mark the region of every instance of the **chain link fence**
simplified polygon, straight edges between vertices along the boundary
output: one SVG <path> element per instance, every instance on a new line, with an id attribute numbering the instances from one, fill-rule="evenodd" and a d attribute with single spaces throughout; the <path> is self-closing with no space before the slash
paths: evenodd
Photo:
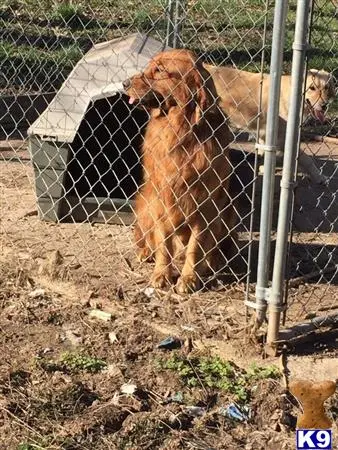
<path id="1" fill-rule="evenodd" d="M 23 1 L 7 0 L 0 8 L 1 38 L 0 114 L 3 258 L 16 261 L 19 266 L 28 265 L 35 274 L 85 284 L 90 290 L 101 289 L 134 299 L 148 292 L 153 263 L 138 262 L 133 232 L 136 193 L 143 181 L 141 149 L 149 114 L 129 103 L 121 83 L 145 68 L 153 56 L 168 46 L 190 48 L 204 64 L 210 76 L 204 78 L 216 80 L 215 72 L 221 65 L 248 72 L 234 72 L 224 87 L 214 81 L 217 92 L 225 97 L 223 108 L 229 119 L 231 130 L 229 155 L 223 161 L 227 172 L 224 188 L 230 197 L 225 204 L 217 204 L 211 219 L 204 218 L 203 232 L 210 231 L 211 222 L 222 219 L 222 237 L 231 239 L 231 253 L 224 255 L 219 249 L 220 234 L 211 231 L 213 243 L 207 246 L 200 242 L 200 255 L 193 264 L 196 268 L 217 250 L 217 265 L 211 264 L 199 276 L 200 297 L 209 302 L 217 295 L 229 304 L 234 301 L 253 300 L 257 268 L 262 163 L 257 154 L 253 135 L 266 121 L 263 74 L 269 71 L 272 31 L 273 3 L 250 0 L 233 1 L 203 0 L 188 2 L 155 0 L 145 3 L 96 0 L 84 2 Z M 305 113 L 304 130 L 317 135 L 304 145 L 304 151 L 314 157 L 321 172 L 330 178 L 327 184 L 317 186 L 304 175 L 295 192 L 293 228 L 293 240 L 289 250 L 289 279 L 297 278 L 289 283 L 287 323 L 294 324 L 320 309 L 336 306 L 336 174 L 335 157 L 337 125 L 336 112 L 337 103 L 333 96 L 326 123 L 319 125 L 319 119 Z M 337 9 L 332 1 L 314 1 L 308 67 L 337 74 L 336 26 Z M 285 38 L 284 73 L 290 73 L 296 2 L 290 2 Z M 212 192 L 198 174 L 199 191 Z M 276 182 L 274 211 L 278 209 L 279 190 Z M 171 234 L 176 234 L 181 224 L 175 224 Z M 277 181 L 281 171 L 280 164 L 276 172 Z M 181 270 L 182 261 L 178 258 L 177 267 Z M 161 296 L 166 295 L 159 282 Z"/>
<path id="2" fill-rule="evenodd" d="M 306 319 L 315 319 L 317 327 L 320 323 L 324 326 L 336 323 L 337 311 L 337 206 L 336 198 L 338 186 L 337 181 L 338 130 L 337 125 L 337 77 L 338 73 L 336 40 L 337 36 L 337 18 L 338 12 L 336 2 L 314 1 L 312 5 L 312 14 L 309 32 L 309 48 L 307 52 L 307 68 L 316 76 L 305 87 L 305 99 L 314 93 L 313 82 L 320 82 L 326 75 L 323 70 L 328 72 L 330 81 L 326 86 L 323 92 L 316 100 L 310 114 L 303 116 L 301 150 L 308 154 L 320 173 L 321 182 L 317 184 L 310 182 L 301 167 L 298 167 L 298 178 L 294 193 L 293 214 L 288 252 L 288 262 L 286 290 L 287 309 L 284 314 L 284 323 L 289 324 L 302 322 Z"/>

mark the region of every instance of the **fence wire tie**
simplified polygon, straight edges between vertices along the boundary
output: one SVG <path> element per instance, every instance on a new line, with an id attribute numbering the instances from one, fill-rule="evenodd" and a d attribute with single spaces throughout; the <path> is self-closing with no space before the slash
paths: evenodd
<path id="1" fill-rule="evenodd" d="M 255 294 L 259 301 L 257 302 L 252 301 L 248 300 L 245 300 L 245 305 L 254 309 L 257 311 L 265 311 L 268 303 L 269 306 L 269 312 L 284 312 L 287 308 L 287 304 L 278 305 L 275 300 L 272 301 L 270 297 L 271 293 L 271 288 L 257 287 Z"/>
<path id="2" fill-rule="evenodd" d="M 270 290 L 269 288 L 261 287 L 256 287 L 255 293 L 256 297 L 256 298 L 260 301 L 256 302 L 248 300 L 245 300 L 245 305 L 256 310 L 257 311 L 266 311 L 266 308 L 268 300 L 270 294 Z"/>
<path id="3" fill-rule="evenodd" d="M 258 304 L 254 302 L 249 300 L 245 300 L 245 305 L 256 310 L 257 311 L 264 311 L 266 310 L 266 306 L 264 302 L 264 304 Z"/>
<path id="4" fill-rule="evenodd" d="M 305 50 L 306 51 L 310 49 L 311 48 L 309 44 L 307 43 L 300 43 L 294 42 L 292 46 L 292 49 L 297 51 L 301 51 Z"/>
<path id="5" fill-rule="evenodd" d="M 259 304 L 253 301 L 247 300 L 243 303 L 245 303 L 245 305 L 256 310 L 257 311 L 265 311 L 266 309 L 266 304 Z M 269 305 L 269 312 L 282 312 L 286 311 L 287 307 L 287 305 L 286 304 L 280 305 L 281 306 L 271 303 L 267 300 L 267 302 Z"/>
<path id="6" fill-rule="evenodd" d="M 279 146 L 273 145 L 269 145 L 257 143 L 255 145 L 255 149 L 258 150 L 263 150 L 265 152 L 275 152 L 280 151 L 280 150 Z"/>
<path id="7" fill-rule="evenodd" d="M 269 303 L 269 310 L 270 314 L 272 311 L 273 313 L 276 312 L 276 313 L 283 312 L 287 310 L 287 306 L 286 304 L 282 305 L 278 305 L 271 303 Z"/>
<path id="8" fill-rule="evenodd" d="M 270 294 L 270 288 L 263 287 L 257 286 L 255 292 L 256 298 L 260 299 L 258 300 L 263 300 L 267 302 L 269 300 Z"/>
<path id="9" fill-rule="evenodd" d="M 280 187 L 283 189 L 288 189 L 293 190 L 296 186 L 297 188 L 298 183 L 295 181 L 286 181 L 282 179 L 280 183 Z"/>

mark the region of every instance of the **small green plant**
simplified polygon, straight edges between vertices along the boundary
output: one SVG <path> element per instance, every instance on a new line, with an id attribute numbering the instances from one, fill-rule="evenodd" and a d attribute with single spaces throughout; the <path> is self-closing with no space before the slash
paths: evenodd
<path id="1" fill-rule="evenodd" d="M 134 23 L 136 27 L 140 30 L 148 30 L 152 27 L 153 23 L 152 19 L 147 11 L 143 9 L 140 9 L 140 10 L 136 12 L 134 19 Z"/>
<path id="2" fill-rule="evenodd" d="M 107 363 L 103 360 L 80 353 L 64 352 L 58 360 L 49 360 L 39 356 L 36 360 L 36 364 L 42 369 L 47 372 L 63 371 L 66 372 L 78 372 L 82 371 L 94 373 L 98 372 L 103 369 L 107 368 Z"/>
<path id="3" fill-rule="evenodd" d="M 194 387 L 202 384 L 210 388 L 224 390 L 234 395 L 236 401 L 241 402 L 247 402 L 250 396 L 250 386 L 251 382 L 267 378 L 278 378 L 280 374 L 279 370 L 274 366 L 260 367 L 256 365 L 252 365 L 247 371 L 240 368 L 230 361 L 225 361 L 218 357 L 204 357 L 188 359 L 175 355 L 166 360 L 160 360 L 158 364 L 160 368 L 176 371 L 183 381 L 190 387 Z"/>
<path id="4" fill-rule="evenodd" d="M 83 8 L 79 5 L 77 5 L 69 3 L 59 3 L 53 10 L 51 15 L 52 19 L 58 20 L 62 20 L 66 23 L 75 18 L 84 18 L 85 16 L 83 10 Z"/>
<path id="5" fill-rule="evenodd" d="M 10 43 L 4 43 L 0 48 L 0 58 L 14 59 L 18 61 L 20 60 L 23 65 L 45 64 L 50 64 L 52 63 L 57 66 L 63 67 L 68 66 L 73 67 L 83 55 L 82 51 L 76 44 L 50 52 L 25 45 L 14 45 Z"/>
<path id="6" fill-rule="evenodd" d="M 59 362 L 61 366 L 70 371 L 85 371 L 94 373 L 99 371 L 107 367 L 107 363 L 103 360 L 86 355 L 79 353 L 64 352 L 61 356 Z"/>
<path id="7" fill-rule="evenodd" d="M 17 450 L 44 450 L 44 448 L 38 445 L 29 443 L 22 443 L 18 445 Z"/>
<path id="8" fill-rule="evenodd" d="M 257 365 L 258 364 L 254 363 L 249 366 L 249 367 L 247 371 L 247 378 L 248 380 L 252 380 L 271 379 L 275 379 L 280 377 L 281 375 L 280 371 L 277 367 L 273 365 L 269 365 L 264 367 L 257 366 Z"/>

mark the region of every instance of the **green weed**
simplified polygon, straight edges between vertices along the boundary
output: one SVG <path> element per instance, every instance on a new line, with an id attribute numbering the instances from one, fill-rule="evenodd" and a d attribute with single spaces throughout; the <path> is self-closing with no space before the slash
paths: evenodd
<path id="1" fill-rule="evenodd" d="M 247 370 L 243 370 L 230 361 L 225 361 L 218 357 L 183 358 L 177 355 L 175 355 L 166 360 L 161 360 L 157 363 L 161 369 L 167 369 L 177 372 L 180 377 L 185 384 L 190 387 L 194 387 L 200 385 L 214 389 L 219 389 L 234 395 L 235 400 L 239 402 L 245 402 L 249 400 L 251 387 L 252 382 L 263 379 L 278 378 L 280 373 L 277 367 L 273 366 L 260 367 L 254 364 L 250 366 Z"/>
<path id="2" fill-rule="evenodd" d="M 247 378 L 255 381 L 263 379 L 274 379 L 279 378 L 281 374 L 279 369 L 275 366 L 274 365 L 270 365 L 263 367 L 258 366 L 256 363 L 252 363 L 247 370 L 246 373 Z"/>
<path id="3" fill-rule="evenodd" d="M 64 352 L 58 360 L 47 360 L 43 358 L 38 358 L 36 362 L 38 366 L 47 372 L 61 371 L 68 372 L 82 372 L 80 371 L 95 373 L 106 368 L 107 364 L 104 360 L 100 359 L 81 353 Z"/>
<path id="4" fill-rule="evenodd" d="M 107 363 L 103 360 L 93 357 L 79 353 L 64 352 L 61 356 L 59 361 L 64 367 L 70 371 L 83 371 L 95 373 L 107 367 Z"/>
<path id="5" fill-rule="evenodd" d="M 52 19 L 58 20 L 62 20 L 66 23 L 76 18 L 78 19 L 85 18 L 84 12 L 82 7 L 79 5 L 64 3 L 59 3 L 53 10 L 51 16 Z"/>
<path id="6" fill-rule="evenodd" d="M 18 445 L 17 450 L 44 450 L 44 447 L 42 447 L 39 445 L 28 443 L 22 443 Z"/>
<path id="7" fill-rule="evenodd" d="M 0 48 L 0 57 L 2 60 L 13 59 L 21 60 L 23 64 L 27 64 L 27 66 L 34 63 L 51 63 L 72 66 L 82 57 L 82 50 L 75 44 L 68 47 L 62 48 L 52 52 L 26 45 L 16 45 L 4 42 Z"/>
<path id="8" fill-rule="evenodd" d="M 141 9 L 136 12 L 136 13 L 134 17 L 134 24 L 138 29 L 143 30 L 148 30 L 152 27 L 153 23 L 153 21 L 149 14 L 146 10 L 142 9 Z"/>

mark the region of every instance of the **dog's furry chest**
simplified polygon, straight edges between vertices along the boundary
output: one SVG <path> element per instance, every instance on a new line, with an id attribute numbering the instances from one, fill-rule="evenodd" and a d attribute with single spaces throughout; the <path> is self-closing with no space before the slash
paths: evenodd
<path id="1" fill-rule="evenodd" d="M 198 138 L 189 128 L 186 134 L 182 133 L 182 129 L 175 131 L 168 127 L 160 127 L 156 124 L 154 130 L 152 122 L 146 131 L 143 159 L 145 175 L 156 195 L 160 196 L 163 206 L 170 209 L 172 205 L 179 205 L 179 211 L 186 217 L 202 208 L 203 202 L 213 193 L 213 198 L 220 198 L 228 181 L 226 177 L 228 172 L 227 151 L 221 147 L 215 137 L 209 137 L 205 140 Z"/>
<path id="2" fill-rule="evenodd" d="M 156 183 L 162 187 L 169 185 L 176 189 L 181 184 L 187 187 L 195 183 L 199 179 L 203 178 L 208 170 L 212 169 L 215 158 L 219 157 L 222 151 L 214 138 L 210 138 L 202 143 L 198 140 L 194 133 L 189 128 L 184 134 L 184 130 L 174 130 L 169 127 L 158 127 L 156 124 L 153 129 L 150 122 L 145 138 L 145 142 L 143 150 L 144 165 L 146 176 L 151 177 Z"/>

